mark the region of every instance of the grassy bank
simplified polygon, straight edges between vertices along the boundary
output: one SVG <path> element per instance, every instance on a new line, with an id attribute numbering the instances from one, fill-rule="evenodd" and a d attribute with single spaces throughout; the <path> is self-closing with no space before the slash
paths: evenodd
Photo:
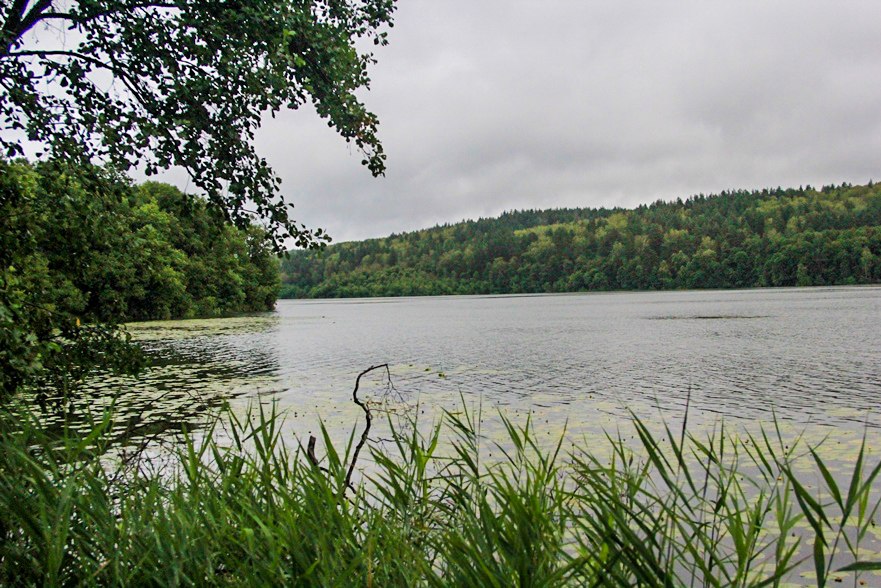
<path id="1" fill-rule="evenodd" d="M 281 436 L 281 416 L 260 410 L 240 418 L 226 412 L 212 429 L 182 443 L 172 465 L 158 472 L 137 463 L 100 458 L 113 419 L 107 413 L 87 437 L 46 437 L 35 422 L 20 413 L 0 437 L 0 583 L 8 585 L 106 585 L 527 586 L 583 585 L 708 586 L 784 585 L 788 582 L 875 584 L 878 555 L 865 550 L 872 541 L 878 504 L 873 487 L 880 466 L 867 463 L 861 450 L 846 481 L 837 481 L 811 449 L 785 442 L 774 433 L 738 441 L 723 434 L 699 440 L 677 430 L 658 437 L 636 421 L 639 444 L 635 448 L 611 437 L 612 459 L 595 459 L 589 447 L 564 455 L 558 445 L 544 446 L 528 421 L 521 426 L 504 419 L 508 437 L 498 445 L 499 461 L 483 463 L 478 418 L 467 411 L 448 415 L 425 436 L 412 426 L 393 426 L 394 436 L 381 449 L 374 443 L 364 475 L 345 483 L 357 434 L 345 449 L 334 450 L 327 436 L 317 465 L 306 451 Z M 810 460 L 816 477 L 795 473 L 795 456 Z"/>

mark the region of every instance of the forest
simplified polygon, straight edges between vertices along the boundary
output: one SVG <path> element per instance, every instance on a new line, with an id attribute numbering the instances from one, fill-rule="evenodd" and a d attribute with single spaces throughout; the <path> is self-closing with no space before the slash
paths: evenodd
<path id="1" fill-rule="evenodd" d="M 577 208 L 513 211 L 491 218 L 468 221 L 377 239 L 336 244 L 319 251 L 294 251 L 282 263 L 282 298 L 301 298 L 481 294 L 795 286 L 878 283 L 881 279 L 881 187 L 870 182 L 861 186 L 847 185 L 725 192 L 645 205 L 633 209 Z"/>
<path id="2" fill-rule="evenodd" d="M 36 164 L 0 160 L 0 359 L 0 396 L 14 392 L 21 384 L 41 373 L 40 387 L 65 388 L 44 380 L 74 380 L 94 366 L 132 368 L 134 347 L 127 344 L 126 334 L 115 326 L 129 321 L 218 316 L 273 309 L 278 291 L 278 260 L 264 231 L 255 225 L 239 230 L 201 198 L 188 196 L 171 185 L 152 182 L 137 185 L 108 168 L 88 167 L 59 160 Z"/>
<path id="3" fill-rule="evenodd" d="M 23 291 L 46 294 L 40 302 L 76 315 L 84 322 L 118 322 L 216 316 L 273 309 L 279 280 L 277 262 L 261 229 L 255 225 L 245 230 L 235 228 L 201 199 L 189 197 L 171 185 L 152 182 L 136 185 L 109 171 L 94 169 L 81 174 L 58 162 L 32 165 L 22 162 L 0 162 L 0 179 L 3 193 L 0 199 L 0 233 L 3 239 L 2 268 L 14 268 L 6 279 L 16 279 Z"/>

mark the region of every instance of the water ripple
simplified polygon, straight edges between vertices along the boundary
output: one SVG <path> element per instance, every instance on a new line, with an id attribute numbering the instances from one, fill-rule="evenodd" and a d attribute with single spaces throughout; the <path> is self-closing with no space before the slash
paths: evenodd
<path id="1" fill-rule="evenodd" d="M 714 422 L 719 417 L 746 424 L 768 422 L 773 414 L 794 424 L 852 428 L 879 425 L 876 412 L 881 385 L 881 287 L 706 292 L 671 292 L 628 294 L 492 297 L 450 297 L 383 300 L 280 302 L 275 314 L 210 321 L 131 324 L 131 332 L 143 342 L 154 363 L 140 379 L 97 378 L 91 385 L 91 399 L 124 389 L 127 409 L 147 423 L 149 418 L 190 419 L 220 402 L 273 398 L 299 415 L 320 415 L 350 426 L 355 415 L 349 399 L 354 376 L 368 365 L 389 362 L 398 391 L 434 410 L 456 406 L 462 398 L 471 403 L 505 407 L 518 412 L 532 410 L 583 428 L 613 425 L 633 411 L 642 416 L 680 418 L 690 393 L 690 422 Z M 302 417 L 302 432 L 315 425 Z"/>

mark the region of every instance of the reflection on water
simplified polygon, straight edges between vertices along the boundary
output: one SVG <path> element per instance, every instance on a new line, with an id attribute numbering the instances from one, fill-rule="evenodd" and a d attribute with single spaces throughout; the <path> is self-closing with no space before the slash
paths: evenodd
<path id="1" fill-rule="evenodd" d="M 881 287 L 560 295 L 447 297 L 333 301 L 279 301 L 276 313 L 230 319 L 143 323 L 129 327 L 151 356 L 153 365 L 138 379 L 98 378 L 90 384 L 89 403 L 119 391 L 118 408 L 147 430 L 196 426 L 206 410 L 225 401 L 243 405 L 259 396 L 273 399 L 292 412 L 290 427 L 302 436 L 314 430 L 320 416 L 332 430 L 348 432 L 359 413 L 349 400 L 354 376 L 368 365 L 390 362 L 396 388 L 430 414 L 465 402 L 483 404 L 485 412 L 501 406 L 514 416 L 532 411 L 538 424 L 559 432 L 565 422 L 574 436 L 617 428 L 632 411 L 647 420 L 680 422 L 690 392 L 689 424 L 695 427 L 710 426 L 722 417 L 730 424 L 749 427 L 769 422 L 774 414 L 795 430 L 807 428 L 821 434 L 862 431 L 866 423 L 875 432 L 881 423 L 874 412 L 881 390 Z"/>
<path id="2" fill-rule="evenodd" d="M 119 437 L 136 444 L 145 436 L 159 437 L 201 427 L 222 404 L 240 397 L 282 391 L 277 385 L 278 361 L 267 334 L 278 321 L 276 314 L 208 320 L 137 323 L 129 328 L 149 357 L 149 367 L 137 378 L 101 375 L 90 380 L 82 393 L 74 398 L 70 413 L 80 420 L 73 425 L 87 429 L 92 425 L 81 415 L 91 412 L 93 416 L 112 403 Z M 49 415 L 46 419 L 49 425 L 60 424 L 63 415 Z"/>

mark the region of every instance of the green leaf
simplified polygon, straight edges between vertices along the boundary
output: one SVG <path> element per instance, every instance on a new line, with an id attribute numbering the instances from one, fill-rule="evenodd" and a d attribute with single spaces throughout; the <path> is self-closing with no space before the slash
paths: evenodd
<path id="1" fill-rule="evenodd" d="M 826 570 L 825 557 L 824 542 L 820 536 L 816 536 L 813 545 L 813 555 L 814 565 L 817 576 L 818 587 L 822 588 L 826 584 Z"/>

